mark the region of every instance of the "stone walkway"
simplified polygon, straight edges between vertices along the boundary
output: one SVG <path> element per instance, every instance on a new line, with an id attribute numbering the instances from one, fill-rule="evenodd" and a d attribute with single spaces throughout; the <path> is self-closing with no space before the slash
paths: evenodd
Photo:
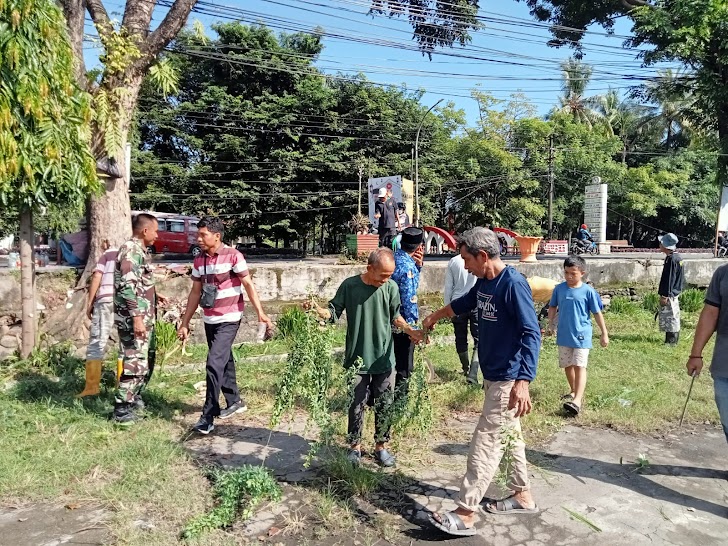
<path id="1" fill-rule="evenodd" d="M 542 511 L 535 515 L 482 515 L 477 525 L 478 536 L 456 540 L 458 544 L 480 546 L 600 544 L 611 545 L 667 544 L 698 544 L 702 546 L 725 544 L 728 540 L 728 475 L 726 471 L 728 450 L 722 431 L 712 428 L 685 430 L 663 437 L 631 436 L 608 430 L 587 429 L 571 426 L 558 433 L 548 445 L 529 451 L 534 495 Z M 389 542 L 414 546 L 449 539 L 426 523 L 427 510 L 453 509 L 459 480 L 464 469 L 470 435 L 475 425 L 474 417 L 451 423 L 451 433 L 446 441 L 432 441 L 417 457 L 417 463 L 409 465 L 405 455 L 400 454 L 400 470 L 413 480 L 402 493 L 408 504 L 398 517 L 400 537 Z M 265 463 L 282 482 L 303 483 L 317 475 L 316 463 L 307 471 L 301 466 L 309 449 L 301 425 L 272 433 L 261 423 L 257 426 L 250 417 L 243 415 L 221 424 L 209 438 L 190 438 L 185 445 L 195 456 L 232 466 Z M 260 513 L 241 530 L 251 538 L 264 536 L 271 527 L 281 527 L 283 518 L 297 502 L 291 488 L 286 488 L 283 502 Z M 648 462 L 639 469 L 635 463 L 641 453 Z M 498 495 L 497 487 L 493 486 L 488 494 Z M 280 543 L 297 544 L 290 537 Z M 344 537 L 340 544 L 353 544 Z"/>

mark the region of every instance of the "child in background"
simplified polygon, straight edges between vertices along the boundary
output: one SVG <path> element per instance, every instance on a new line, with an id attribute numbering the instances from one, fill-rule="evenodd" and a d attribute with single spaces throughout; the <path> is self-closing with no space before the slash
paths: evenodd
<path id="1" fill-rule="evenodd" d="M 564 265 L 564 273 L 565 281 L 554 288 L 549 307 L 549 330 L 553 333 L 558 310 L 557 341 L 560 367 L 564 369 L 571 391 L 562 397 L 564 410 L 571 416 L 576 416 L 581 412 L 587 377 L 586 370 L 590 348 L 592 347 L 592 326 L 589 314 L 594 314 L 595 320 L 601 331 L 601 347 L 607 347 L 609 340 L 605 322 L 601 311 L 602 307 L 601 300 L 595 289 L 581 281 L 586 272 L 586 262 L 582 257 L 572 255 L 566 258 Z"/>

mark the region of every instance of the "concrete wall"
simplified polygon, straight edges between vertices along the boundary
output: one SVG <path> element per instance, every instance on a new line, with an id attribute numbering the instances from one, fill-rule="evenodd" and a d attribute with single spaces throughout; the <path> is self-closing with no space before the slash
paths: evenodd
<path id="1" fill-rule="evenodd" d="M 359 265 L 338 265 L 306 262 L 294 263 L 281 261 L 281 265 L 267 264 L 250 268 L 262 302 L 287 302 L 304 300 L 310 292 L 321 298 L 331 298 L 344 278 L 362 273 L 366 267 Z M 662 260 L 648 260 L 588 259 L 588 276 L 597 287 L 618 284 L 630 284 L 646 286 L 657 285 L 662 269 Z M 20 313 L 20 291 L 19 276 L 0 270 L 0 313 Z M 715 259 L 687 259 L 685 263 L 686 280 L 690 285 L 707 286 L 715 269 L 728 262 Z M 422 274 L 420 289 L 422 293 L 437 293 L 443 291 L 447 260 L 426 261 Z M 533 264 L 512 264 L 527 277 L 539 276 L 558 280 L 562 279 L 562 262 L 558 260 L 546 260 Z M 185 298 L 192 282 L 186 277 L 177 277 L 160 282 L 159 289 L 164 295 Z M 52 285 L 43 280 L 44 273 L 39 273 L 38 291 L 43 298 L 45 288 Z"/>

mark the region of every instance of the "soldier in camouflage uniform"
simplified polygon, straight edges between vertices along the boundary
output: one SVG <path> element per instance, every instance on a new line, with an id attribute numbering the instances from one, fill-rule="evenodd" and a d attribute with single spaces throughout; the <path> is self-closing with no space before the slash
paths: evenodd
<path id="1" fill-rule="evenodd" d="M 136 216 L 133 221 L 133 237 L 120 247 L 116 263 L 115 276 L 115 294 L 114 298 L 115 322 L 118 330 L 123 361 L 123 367 L 115 397 L 114 420 L 120 423 L 131 423 L 139 417 L 134 413 L 134 404 L 143 386 L 148 370 L 148 360 L 149 346 L 153 339 L 155 315 L 155 292 L 152 266 L 147 248 L 157 239 L 158 222 L 154 216 L 142 213 Z"/>

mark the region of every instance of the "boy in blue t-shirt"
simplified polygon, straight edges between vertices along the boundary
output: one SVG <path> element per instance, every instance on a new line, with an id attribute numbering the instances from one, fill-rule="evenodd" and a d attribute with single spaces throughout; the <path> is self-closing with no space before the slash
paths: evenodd
<path id="1" fill-rule="evenodd" d="M 601 332 L 601 347 L 607 347 L 609 339 L 604 319 L 601 312 L 602 306 L 600 297 L 594 288 L 581 281 L 586 271 L 586 262 L 582 257 L 572 255 L 566 258 L 564 265 L 564 275 L 566 282 L 560 284 L 554 289 L 549 306 L 549 330 L 553 332 L 558 310 L 557 341 L 560 367 L 564 369 L 571 391 L 562 397 L 564 410 L 570 415 L 577 416 L 581 410 L 586 384 L 587 374 L 586 369 L 588 360 L 589 350 L 592 346 L 592 326 L 589 314 L 592 313 Z"/>

